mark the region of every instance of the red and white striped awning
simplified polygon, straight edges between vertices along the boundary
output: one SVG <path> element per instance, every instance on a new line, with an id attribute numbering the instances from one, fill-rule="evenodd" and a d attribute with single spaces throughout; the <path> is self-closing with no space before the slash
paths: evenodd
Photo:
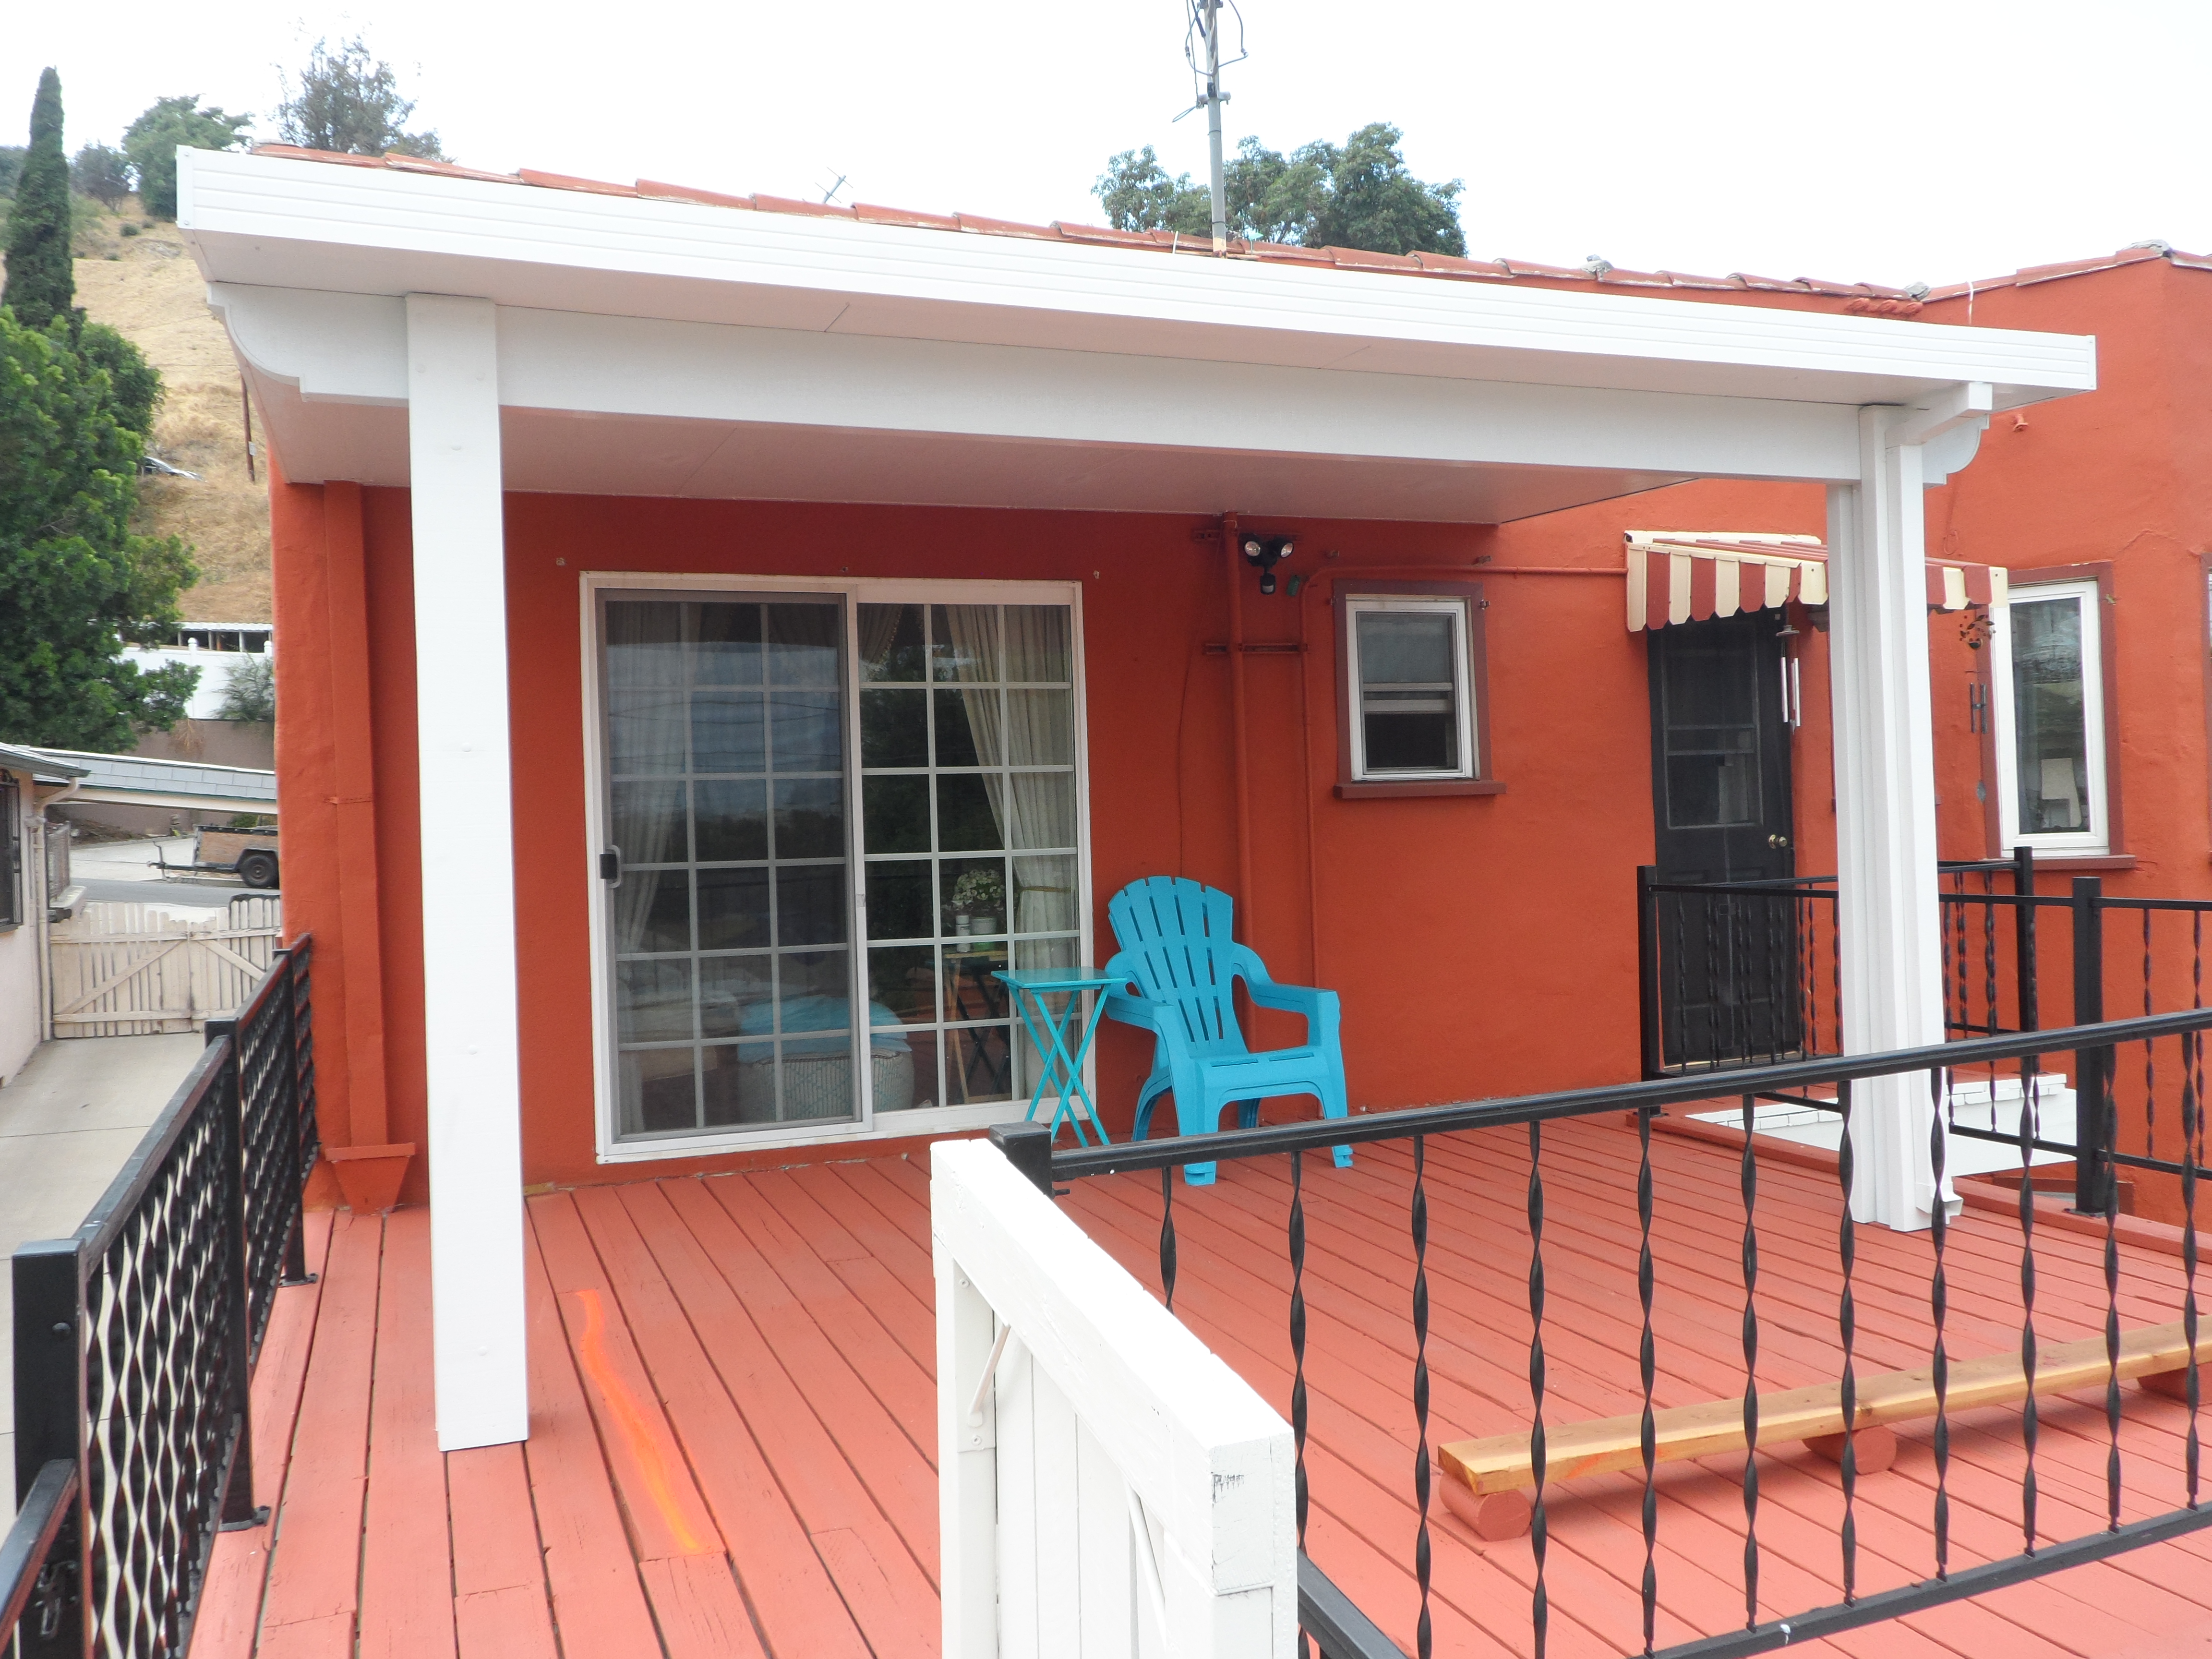
<path id="1" fill-rule="evenodd" d="M 1827 603 L 1826 546 L 1817 536 L 1632 531 L 1626 532 L 1626 627 L 1633 631 L 1781 606 L 1792 599 L 1808 605 Z M 2008 573 L 1999 566 L 1930 558 L 1926 566 L 1928 605 L 1933 610 L 1951 611 L 2005 602 Z"/>

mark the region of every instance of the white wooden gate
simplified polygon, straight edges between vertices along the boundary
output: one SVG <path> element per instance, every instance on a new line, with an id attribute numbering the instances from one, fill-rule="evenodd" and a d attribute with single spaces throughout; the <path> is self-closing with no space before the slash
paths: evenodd
<path id="1" fill-rule="evenodd" d="M 269 967 L 281 939 L 282 900 L 275 896 L 234 899 L 228 907 L 191 920 L 128 902 L 94 902 L 49 931 L 53 1035 L 58 1037 L 138 1035 L 201 1030 L 209 1017 L 236 1014 Z"/>
<path id="2" fill-rule="evenodd" d="M 932 1147 L 932 1217 L 936 1277 L 943 1659 L 1290 1659 L 1298 1628 L 1291 1431 L 1285 1420 L 986 1141 L 960 1139 Z"/>

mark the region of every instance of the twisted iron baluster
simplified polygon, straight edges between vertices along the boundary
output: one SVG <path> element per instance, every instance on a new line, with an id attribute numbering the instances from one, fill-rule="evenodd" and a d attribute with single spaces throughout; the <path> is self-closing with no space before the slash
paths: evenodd
<path id="1" fill-rule="evenodd" d="M 1855 1225 L 1851 1206 L 1855 1170 L 1851 1084 L 1848 1079 L 1838 1085 L 1838 1103 L 1842 1109 L 1843 1133 L 1839 1145 L 1838 1170 L 1843 1203 L 1838 1239 L 1842 1279 L 1838 1322 L 1844 1358 L 1838 1401 L 1846 1428 L 1841 1466 L 1844 1515 L 1839 1534 L 1842 1560 L 1843 1600 L 1847 1606 L 1856 1601 L 1856 1537 L 1855 1501 L 1857 1472 L 1856 1449 L 1855 1301 L 1852 1285 L 1856 1252 Z"/>
<path id="2" fill-rule="evenodd" d="M 2201 1033 L 2191 1032 L 2183 1036 L 2181 1106 L 2183 1146 L 2181 1184 L 2185 1216 L 2183 1256 L 2185 1267 L 2184 1337 L 2188 1358 L 2185 1386 L 2190 1416 L 2185 1441 L 2185 1471 L 2187 1508 L 2195 1509 L 2198 1504 L 2201 1449 L 2198 1425 L 2199 1381 L 2197 1364 L 2198 1315 L 2195 1290 L 2198 1252 L 2195 1210 L 2197 1155 L 2195 1146 L 2202 1109 L 2196 1066 L 2201 1054 Z"/>
<path id="3" fill-rule="evenodd" d="M 2039 1486 L 2035 1463 L 2039 1434 L 2039 1415 L 2035 1388 L 2039 1353 L 2034 1322 L 2036 1279 L 2033 1245 L 2034 1214 L 2032 1146 L 2036 1134 L 2034 1082 L 2040 1057 L 2022 1057 L 2021 1063 L 2021 1097 L 2018 1134 L 2021 1176 L 2018 1203 L 2022 1243 L 2020 1278 L 2023 1311 L 2020 1350 L 2027 1389 L 2021 1420 L 2026 1464 L 2021 1489 L 2021 1518 L 2027 1554 L 2036 1552 Z"/>
<path id="4" fill-rule="evenodd" d="M 1527 1204 L 1531 1244 L 1528 1299 L 1532 1324 L 1528 1372 L 1532 1399 L 1530 1456 L 1534 1487 L 1530 1533 L 1534 1575 L 1532 1604 L 1533 1659 L 1546 1659 L 1548 1627 L 1548 1595 L 1546 1579 L 1547 1520 L 1545 1494 L 1547 1447 L 1543 1413 L 1546 1371 L 1542 1334 L 1545 1289 L 1542 1255 L 1543 1191 L 1540 1176 L 1541 1124 L 1533 1119 L 1528 1127 L 1531 1165 Z"/>
<path id="5" fill-rule="evenodd" d="M 2119 1258 L 2117 1244 L 2118 1181 L 2111 1158 L 2116 1139 L 2114 1090 L 2111 1081 L 2116 1072 L 2117 1048 L 2112 1050 L 2113 1060 L 2095 1067 L 2098 1088 L 2104 1095 L 2100 1113 L 2106 1168 L 2106 1233 L 2104 1264 L 2107 1303 L 2105 1332 L 2108 1365 L 2106 1407 L 2109 1440 L 2106 1474 L 2109 1532 L 2119 1529 L 2122 1492 L 2122 1467 L 2119 1443 L 2122 1403 L 2118 1370 L 2121 1330 L 2118 1305 Z"/>
<path id="6" fill-rule="evenodd" d="M 1306 1347 L 1306 1307 L 1302 1288 L 1306 1243 L 1302 1189 L 1302 1149 L 1291 1152 L 1291 1191 L 1287 1239 L 1291 1279 L 1289 1309 L 1289 1333 L 1293 1358 L 1293 1379 L 1291 1399 L 1294 1444 L 1295 1521 L 1299 1551 L 1304 1550 L 1309 1505 L 1309 1487 L 1305 1460 L 1309 1407 L 1304 1364 Z M 1302 1653 L 1305 1638 L 1301 1634 Z"/>
<path id="7" fill-rule="evenodd" d="M 1948 1414 L 1948 1358 L 1946 1340 L 1948 1290 L 1945 1255 L 1948 1218 L 1944 1196 L 1947 1142 L 1942 1107 L 1948 1092 L 1946 1071 L 1940 1067 L 1929 1073 L 1935 1109 L 1929 1133 L 1933 1185 L 1931 1229 L 1934 1258 L 1930 1297 L 1934 1331 L 1932 1365 L 1936 1407 L 1933 1439 L 1936 1480 L 1934 1509 L 1936 1577 L 1940 1581 L 1948 1577 L 1949 1510 L 1948 1476 L 1950 1448 Z"/>
<path id="8" fill-rule="evenodd" d="M 1653 1182 L 1650 1155 L 1652 1109 L 1646 1109 L 1638 1113 L 1640 1158 L 1637 1193 L 1639 1232 L 1638 1283 L 1642 1316 L 1638 1369 L 1644 1396 L 1639 1438 L 1645 1474 L 1641 1519 L 1646 1553 L 1641 1589 L 1644 1653 L 1649 1656 L 1655 1650 L 1657 1584 L 1656 1565 L 1657 1514 L 1656 1484 L 1656 1419 L 1654 1407 L 1656 1350 L 1652 1315 L 1655 1284 L 1654 1262 L 1650 1240 L 1653 1213 Z"/>
<path id="9" fill-rule="evenodd" d="M 1996 937 L 1997 933 L 1994 872 L 1984 872 L 1984 880 L 1986 902 L 1984 908 L 1984 955 L 1986 1033 L 1995 1036 L 1999 1031 Z M 1992 1097 L 1994 1101 L 1995 1064 L 1991 1068 Z"/>
<path id="10" fill-rule="evenodd" d="M 1746 1380 L 1741 1413 L 1747 1451 L 1742 1480 L 1747 1533 L 1744 1552 L 1745 1599 L 1747 1629 L 1756 1627 L 1759 1558 L 1757 1531 L 1759 1480 L 1756 1461 L 1759 1434 L 1759 1395 L 1756 1370 L 1759 1334 L 1755 1303 L 1758 1262 L 1755 1217 L 1756 1169 L 1753 1140 L 1755 1105 L 1752 1094 L 1741 1097 L 1744 1138 L 1740 1183 L 1744 1207 L 1744 1228 L 1741 1253 L 1744 1304 L 1741 1333 Z"/>
<path id="11" fill-rule="evenodd" d="M 1176 1233 L 1172 1216 L 1173 1170 L 1171 1166 L 1162 1169 L 1163 1216 L 1159 1243 L 1159 1260 L 1166 1311 L 1172 1312 L 1177 1267 Z"/>
<path id="12" fill-rule="evenodd" d="M 2144 1076 L 2146 1093 L 2146 1155 L 2155 1158 L 2156 1152 L 2154 1042 L 2150 1038 L 2144 1039 Z M 2142 1012 L 2147 1018 L 2154 1012 L 2153 987 L 2152 912 L 2148 907 L 2142 912 L 2143 947 L 2142 967 L 2143 978 Z M 2189 1154 L 2185 1139 L 2184 1158 Z"/>
<path id="13" fill-rule="evenodd" d="M 1726 901 L 1723 896 L 1706 895 L 1705 907 L 1706 956 L 1707 1062 L 1717 1063 L 1720 1054 L 1719 1005 L 1722 971 L 1719 948 L 1719 932 L 1716 918 L 1717 912 Z"/>
<path id="14" fill-rule="evenodd" d="M 1414 1255 L 1412 1312 L 1416 1346 L 1412 1390 L 1418 1431 L 1414 1482 L 1418 1507 L 1415 1565 L 1420 1599 L 1417 1630 L 1417 1659 L 1431 1659 L 1433 1645 L 1431 1611 L 1431 1549 L 1428 1517 L 1431 1480 L 1427 1431 L 1429 1415 L 1429 1374 L 1425 1356 L 1429 1320 L 1429 1300 L 1425 1268 L 1428 1218 L 1425 1182 L 1425 1136 L 1413 1137 L 1413 1179 L 1408 1223 Z"/>

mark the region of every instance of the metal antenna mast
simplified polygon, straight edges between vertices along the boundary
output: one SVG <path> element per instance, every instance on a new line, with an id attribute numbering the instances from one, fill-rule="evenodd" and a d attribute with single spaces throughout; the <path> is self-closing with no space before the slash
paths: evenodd
<path id="1" fill-rule="evenodd" d="M 1198 82 L 1196 102 L 1182 112 L 1201 106 L 1208 112 L 1211 179 L 1211 214 L 1213 249 L 1218 254 L 1226 251 L 1228 230 L 1226 210 L 1221 107 L 1230 98 L 1221 88 L 1221 29 L 1224 8 L 1237 15 L 1240 28 L 1239 51 L 1228 63 L 1243 61 L 1242 16 L 1234 0 L 1185 0 L 1189 11 L 1185 53 Z"/>
<path id="2" fill-rule="evenodd" d="M 1211 181 L 1212 234 L 1214 252 L 1218 254 L 1226 252 L 1227 231 L 1221 104 L 1224 101 L 1220 85 L 1220 0 L 1199 0 L 1200 23 L 1204 33 L 1206 58 L 1205 101 L 1208 108 Z"/>

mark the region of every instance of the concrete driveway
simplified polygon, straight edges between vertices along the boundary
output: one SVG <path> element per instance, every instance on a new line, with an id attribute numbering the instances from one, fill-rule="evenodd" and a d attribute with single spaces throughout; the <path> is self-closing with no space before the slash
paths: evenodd
<path id="1" fill-rule="evenodd" d="M 75 844 L 70 849 L 71 881 L 85 889 L 87 901 L 139 903 L 194 918 L 225 906 L 234 898 L 251 891 L 234 878 L 215 876 L 164 878 L 157 858 L 174 866 L 191 860 L 194 838 L 185 836 Z"/>
<path id="2" fill-rule="evenodd" d="M 29 1240 L 66 1236 L 76 1230 L 173 1096 L 204 1045 L 199 1034 L 182 1034 L 74 1039 L 45 1043 L 0 1093 L 0 1255 Z M 0 1516 L 14 1513 L 12 1301 L 10 1275 L 0 1274 Z"/>

